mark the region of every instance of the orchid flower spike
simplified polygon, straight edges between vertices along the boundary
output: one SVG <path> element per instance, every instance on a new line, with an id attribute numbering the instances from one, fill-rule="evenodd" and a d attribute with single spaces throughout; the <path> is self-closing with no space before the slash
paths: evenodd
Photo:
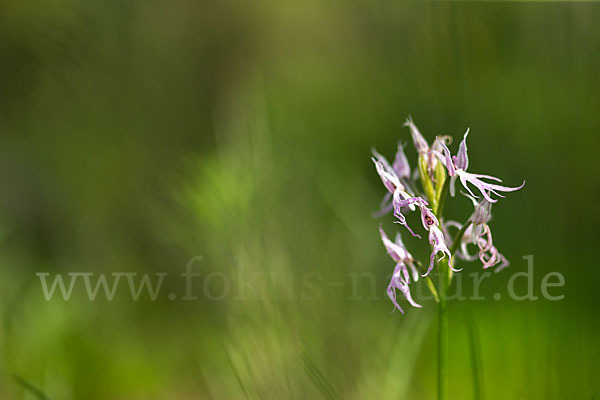
<path id="1" fill-rule="evenodd" d="M 409 128 L 413 142 L 418 153 L 418 167 L 411 171 L 402 143 L 397 143 L 397 149 L 393 163 L 373 149 L 373 161 L 380 178 L 387 190 L 381 205 L 380 215 L 392 211 L 397 223 L 404 225 L 413 236 L 422 238 L 409 227 L 404 213 L 419 208 L 423 228 L 428 232 L 428 240 L 432 250 L 429 259 L 429 264 L 423 277 L 428 276 L 432 271 L 436 263 L 447 257 L 448 268 L 456 272 L 461 271 L 453 266 L 453 256 L 466 261 L 480 260 L 484 269 L 495 267 L 496 273 L 510 264 L 494 245 L 491 229 L 489 225 L 492 215 L 492 204 L 498 200 L 491 196 L 504 197 L 501 193 L 520 190 L 526 182 L 517 187 L 508 187 L 499 185 L 500 179 L 492 176 L 467 172 L 469 162 L 466 141 L 469 129 L 464 135 L 456 155 L 452 156 L 448 146 L 452 142 L 449 136 L 437 136 L 430 146 L 409 116 L 404 125 Z M 394 271 L 386 291 L 395 308 L 404 313 L 397 300 L 398 290 L 413 307 L 422 307 L 413 300 L 410 290 L 410 284 L 419 280 L 419 273 L 415 265 L 420 265 L 407 250 L 399 233 L 392 242 L 383 230 L 380 226 L 380 236 L 386 250 L 395 263 Z M 446 182 L 449 183 L 450 195 L 454 197 L 457 177 L 467 193 L 463 193 L 473 202 L 474 210 L 466 227 L 454 221 L 448 221 L 443 218 L 441 205 Z M 452 237 L 449 231 L 450 227 L 459 229 L 460 237 Z M 450 250 L 455 240 L 461 242 L 453 255 Z M 418 176 L 421 180 L 421 191 L 413 184 Z M 473 193 L 471 185 L 477 188 L 483 198 L 479 198 Z M 469 244 L 477 249 L 472 255 L 469 251 Z M 439 288 L 428 286 L 435 295 Z M 435 206 L 436 214 L 430 209 L 430 201 Z M 445 170 L 450 178 L 447 182 Z M 441 288 L 447 292 L 447 285 Z M 443 267 L 444 273 L 449 272 Z"/>
<path id="2" fill-rule="evenodd" d="M 486 182 L 480 179 L 487 179 L 499 182 L 503 180 L 492 176 L 466 172 L 468 165 L 468 160 L 466 139 L 469 132 L 468 128 L 461 142 L 456 156 L 452 156 L 447 146 L 443 143 L 441 144 L 444 154 L 436 153 L 439 158 L 443 160 L 448 171 L 448 175 L 451 176 L 450 189 L 451 196 L 455 195 L 455 186 L 456 176 L 460 179 L 461 183 L 471 196 L 478 198 L 471 190 L 467 184 L 470 183 L 477 187 L 485 199 L 491 203 L 497 202 L 489 195 L 492 193 L 500 197 L 505 197 L 497 192 L 509 192 L 521 189 L 525 185 L 525 180 L 519 187 L 508 187 Z"/>

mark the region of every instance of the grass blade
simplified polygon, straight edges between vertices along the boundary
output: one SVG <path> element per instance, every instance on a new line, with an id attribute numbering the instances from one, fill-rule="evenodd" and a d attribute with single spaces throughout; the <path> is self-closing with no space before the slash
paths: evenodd
<path id="1" fill-rule="evenodd" d="M 306 353 L 303 353 L 301 357 L 307 374 L 326 399 L 331 400 L 341 400 L 340 396 L 335 390 L 318 368 L 315 364 Z"/>
<path id="2" fill-rule="evenodd" d="M 26 380 L 15 374 L 12 374 L 13 379 L 21 386 L 27 391 L 35 396 L 37 399 L 42 400 L 51 400 L 45 394 L 31 383 Z"/>
<path id="3" fill-rule="evenodd" d="M 250 398 L 246 389 L 239 374 L 237 369 L 234 364 L 227 350 L 225 350 L 225 355 L 229 363 L 237 382 L 243 394 L 245 399 L 249 400 Z"/>

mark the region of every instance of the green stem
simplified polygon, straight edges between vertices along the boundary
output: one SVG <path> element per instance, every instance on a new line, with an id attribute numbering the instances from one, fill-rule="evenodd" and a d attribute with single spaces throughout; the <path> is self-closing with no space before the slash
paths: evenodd
<path id="1" fill-rule="evenodd" d="M 433 281 L 429 275 L 424 277 L 427 286 L 432 294 L 434 299 L 436 303 L 439 302 L 439 296 L 437 290 Z M 415 263 L 420 271 L 423 273 L 427 272 L 425 267 L 420 261 L 416 260 Z"/>
<path id="2" fill-rule="evenodd" d="M 450 177 L 445 176 L 440 174 L 439 179 L 443 179 L 444 182 L 440 190 L 436 194 L 436 202 L 434 203 L 433 212 L 438 218 L 442 215 L 446 197 L 449 190 Z"/>
<path id="3" fill-rule="evenodd" d="M 438 288 L 438 364 L 437 370 L 438 374 L 438 400 L 447 400 L 448 364 L 448 323 L 447 294 L 450 278 L 449 258 L 445 258 L 442 262 L 438 263 L 438 270 L 441 275 L 441 281 Z M 443 185 L 437 187 L 434 196 L 431 200 L 433 212 L 440 221 L 442 216 L 444 203 L 449 187 L 449 183 L 450 179 L 443 173 L 438 173 L 436 177 L 439 183 L 443 178 Z"/>
<path id="4" fill-rule="evenodd" d="M 449 260 L 447 257 L 438 264 L 438 270 L 441 275 L 441 281 L 438 290 L 439 299 L 438 306 L 438 400 L 447 400 L 447 382 L 448 360 L 448 320 L 447 299 L 448 289 L 450 285 L 450 275 Z M 450 249 L 450 253 L 454 254 L 460 245 L 462 237 L 472 222 L 469 220 L 464 224 L 456 235 Z M 444 203 L 437 203 L 442 205 Z"/>
<path id="5" fill-rule="evenodd" d="M 449 249 L 450 253 L 453 255 L 457 250 L 460 245 L 462 238 L 463 237 L 465 232 L 472 222 L 469 219 L 461 228 L 456 235 L 450 248 Z"/>
<path id="6" fill-rule="evenodd" d="M 448 275 L 445 271 L 441 271 L 442 278 L 439 290 L 438 317 L 438 400 L 447 400 L 447 380 L 448 358 L 448 323 L 447 298 L 447 289 Z M 440 263 L 440 268 L 444 264 L 448 263 Z"/>
<path id="7" fill-rule="evenodd" d="M 437 368 L 438 376 L 438 400 L 447 400 L 448 374 L 448 320 L 447 297 L 451 279 L 451 270 L 449 266 L 451 256 L 443 259 L 438 265 L 438 271 L 441 275 L 441 280 L 437 290 L 438 306 L 438 364 Z M 443 209 L 449 188 L 450 178 L 446 174 L 442 165 L 438 163 L 435 173 L 436 186 L 434 190 L 431 180 L 428 175 L 426 162 L 424 157 L 419 159 L 419 169 L 422 185 L 430 203 L 433 212 L 440 222 L 442 222 Z M 458 248 L 464 234 L 471 222 L 467 221 L 461 228 L 457 234 L 450 248 L 450 254 L 453 254 Z"/>
<path id="8" fill-rule="evenodd" d="M 469 338 L 469 345 L 470 349 L 473 384 L 473 396 L 474 400 L 483 400 L 483 380 L 481 374 L 481 364 L 480 343 L 476 325 L 468 302 L 464 307 L 464 309 L 467 325 L 467 330 Z"/>

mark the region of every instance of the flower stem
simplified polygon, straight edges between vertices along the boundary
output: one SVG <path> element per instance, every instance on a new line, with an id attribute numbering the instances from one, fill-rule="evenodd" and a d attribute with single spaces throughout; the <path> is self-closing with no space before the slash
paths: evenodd
<path id="1" fill-rule="evenodd" d="M 461 228 L 456 235 L 449 250 L 452 255 L 455 253 L 460 245 L 463 236 L 468 227 L 471 225 L 472 221 L 468 220 Z"/>
<path id="2" fill-rule="evenodd" d="M 436 167 L 436 179 L 438 180 L 438 184 L 436 187 L 436 195 L 435 200 L 433 206 L 433 212 L 438 218 L 442 216 L 445 200 L 449 191 L 450 177 L 446 176 L 446 175 L 440 163 Z M 444 182 L 440 185 L 439 184 L 440 182 Z"/>
<path id="3" fill-rule="evenodd" d="M 437 292 L 437 290 L 433 281 L 429 275 L 424 277 L 426 284 L 432 295 L 436 303 L 440 302 L 439 301 L 439 296 Z M 426 269 L 426 268 L 420 261 L 416 260 L 415 263 L 421 272 L 425 273 Z"/>
<path id="4" fill-rule="evenodd" d="M 483 379 L 481 371 L 482 362 L 481 361 L 480 342 L 476 324 L 469 304 L 463 304 L 463 308 L 467 324 L 467 331 L 469 339 L 469 343 L 471 360 L 473 391 L 473 400 L 483 400 Z"/>
<path id="5" fill-rule="evenodd" d="M 438 295 L 439 299 L 438 306 L 438 400 L 447 400 L 448 352 L 448 320 L 447 299 L 448 289 L 450 285 L 450 271 L 448 258 L 444 258 L 438 265 L 438 270 L 441 274 L 441 278 L 438 290 Z M 451 254 L 455 253 L 459 246 L 462 238 L 465 232 L 472 222 L 469 220 L 464 224 L 456 235 L 450 249 Z"/>
<path id="6" fill-rule="evenodd" d="M 442 276 L 442 281 L 439 288 L 438 319 L 438 400 L 447 400 L 447 379 L 448 357 L 448 318 L 446 298 L 447 298 L 447 287 L 448 275 L 446 270 L 440 271 Z M 440 268 L 445 264 L 447 269 L 447 263 L 441 263 Z"/>
<path id="7" fill-rule="evenodd" d="M 447 400 L 448 362 L 448 322 L 447 295 L 450 279 L 449 259 L 447 257 L 438 264 L 438 270 L 441 275 L 441 280 L 438 287 L 438 367 L 437 369 L 438 375 L 438 400 Z M 442 221 L 443 208 L 449 187 L 449 180 L 440 164 L 436 170 L 436 180 L 437 182 L 435 194 L 430 199 L 432 203 L 433 212 L 440 221 Z"/>

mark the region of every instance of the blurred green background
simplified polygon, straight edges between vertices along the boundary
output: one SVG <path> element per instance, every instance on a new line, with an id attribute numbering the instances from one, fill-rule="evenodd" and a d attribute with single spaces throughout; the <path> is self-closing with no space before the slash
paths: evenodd
<path id="1" fill-rule="evenodd" d="M 384 291 L 394 266 L 380 242 L 377 227 L 382 221 L 389 235 L 399 228 L 389 215 L 382 220 L 371 218 L 385 192 L 369 158 L 372 145 L 391 158 L 398 140 L 411 142 L 403 121 L 410 114 L 429 141 L 439 133 L 459 138 L 468 126 L 471 171 L 501 176 L 508 185 L 527 184 L 494 206 L 493 232 L 496 244 L 512 263 L 510 268 L 481 282 L 480 293 L 487 300 L 450 302 L 450 399 L 472 399 L 471 345 L 466 322 L 471 314 L 478 337 L 483 393 L 486 399 L 587 399 L 600 397 L 599 271 L 597 267 L 600 119 L 600 5 L 589 3 L 488 3 L 316 1 L 243 3 L 232 1 L 77 1 L 31 2 L 4 0 L 0 10 L 0 399 L 35 399 L 34 386 L 51 399 L 433 399 L 436 386 L 435 302 L 424 301 L 422 310 L 406 307 L 406 314 L 394 313 Z M 70 300 L 44 298 L 37 272 L 149 273 L 168 273 L 156 302 L 144 294 L 135 302 L 122 282 L 113 300 L 89 300 L 82 285 L 76 286 Z M 511 274 L 527 269 L 523 256 L 534 254 L 534 291 L 539 301 L 514 301 L 505 294 Z M 553 302 L 540 298 L 542 276 L 553 270 L 564 274 L 566 287 L 550 289 L 566 298 Z M 186 264 L 194 256 L 204 257 L 192 267 L 202 276 L 193 279 L 195 301 L 184 301 Z M 471 213 L 468 199 L 457 198 L 447 205 L 447 216 L 463 221 Z M 428 257 L 426 241 L 406 240 L 417 257 Z M 478 263 L 463 264 L 465 276 L 481 270 Z M 516 292 L 526 293 L 526 279 L 517 279 Z M 417 156 L 408 150 L 413 166 Z"/>

